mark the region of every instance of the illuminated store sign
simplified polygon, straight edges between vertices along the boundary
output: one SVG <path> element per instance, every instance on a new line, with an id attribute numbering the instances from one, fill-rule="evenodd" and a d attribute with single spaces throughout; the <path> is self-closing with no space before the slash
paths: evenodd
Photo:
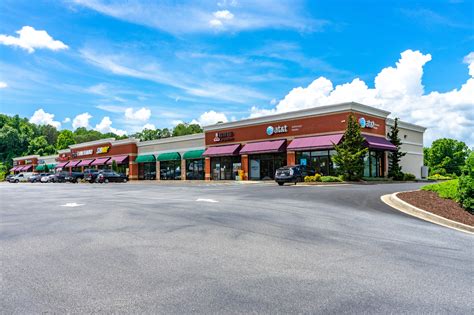
<path id="1" fill-rule="evenodd" d="M 363 128 L 367 128 L 372 129 L 376 127 L 376 126 L 375 122 L 371 120 L 367 120 L 363 117 L 362 116 L 359 120 L 360 127 Z"/>
<path id="2" fill-rule="evenodd" d="M 227 132 L 217 132 L 215 133 L 214 142 L 220 142 L 233 141 L 234 139 L 234 133 L 231 131 Z"/>
<path id="3" fill-rule="evenodd" d="M 77 151 L 75 154 L 75 156 L 80 156 L 89 155 L 93 154 L 93 150 L 91 149 L 87 149 L 89 150 Z"/>
<path id="4" fill-rule="evenodd" d="M 274 134 L 285 133 L 289 132 L 288 131 L 288 129 L 287 125 L 283 125 L 285 126 L 278 126 L 274 127 L 272 126 L 268 126 L 266 130 L 267 135 L 270 136 Z"/>
<path id="5" fill-rule="evenodd" d="M 96 150 L 96 154 L 100 154 L 107 153 L 109 151 L 110 147 L 111 146 L 106 146 L 104 147 L 98 147 Z"/>

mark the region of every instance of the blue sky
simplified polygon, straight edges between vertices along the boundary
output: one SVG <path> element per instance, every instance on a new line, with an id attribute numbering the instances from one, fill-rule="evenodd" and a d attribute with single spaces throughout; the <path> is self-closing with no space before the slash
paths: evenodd
<path id="1" fill-rule="evenodd" d="M 426 142 L 445 136 L 455 137 L 473 145 L 474 104 L 472 100 L 474 67 L 471 75 L 468 68 L 474 62 L 473 1 L 465 1 L 269 1 L 218 0 L 214 1 L 112 1 L 90 0 L 64 1 L 4 1 L 0 5 L 0 85 L 1 112 L 29 117 L 37 123 L 51 123 L 69 129 L 83 125 L 103 131 L 134 132 L 146 126 L 171 127 L 179 121 L 197 121 L 204 124 L 323 105 L 337 101 L 359 101 L 392 111 L 394 116 L 429 127 Z M 440 119 L 449 119 L 455 128 L 440 128 Z"/>

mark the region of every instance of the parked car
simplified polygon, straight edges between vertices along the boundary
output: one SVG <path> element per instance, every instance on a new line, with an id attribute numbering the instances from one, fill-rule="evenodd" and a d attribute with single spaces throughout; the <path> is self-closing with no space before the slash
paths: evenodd
<path id="1" fill-rule="evenodd" d="M 10 178 L 9 181 L 10 183 L 27 182 L 29 178 L 29 177 L 33 175 L 33 173 L 20 173 Z"/>
<path id="2" fill-rule="evenodd" d="M 88 181 L 88 182 L 92 183 L 96 182 L 97 178 L 97 177 L 101 171 L 100 171 L 96 169 L 88 169 L 84 171 L 84 180 Z"/>
<path id="3" fill-rule="evenodd" d="M 49 175 L 48 173 L 41 173 L 39 174 L 34 174 L 28 178 L 28 182 L 32 183 L 41 182 L 41 179 L 46 176 L 50 176 Z"/>
<path id="4" fill-rule="evenodd" d="M 108 171 L 106 172 L 100 172 L 97 176 L 97 182 L 101 183 L 116 182 L 127 182 L 129 177 L 124 174 L 119 173 L 112 171 Z"/>
<path id="5" fill-rule="evenodd" d="M 55 178 L 56 178 L 56 174 L 48 174 L 45 176 L 41 177 L 41 182 L 44 183 L 54 182 Z"/>
<path id="6" fill-rule="evenodd" d="M 69 172 L 65 178 L 66 181 L 69 182 L 74 183 L 78 183 L 78 181 L 84 178 L 84 173 L 80 172 L 71 172 L 70 174 Z"/>
<path id="7" fill-rule="evenodd" d="M 292 183 L 296 184 L 298 182 L 303 182 L 305 176 L 313 176 L 316 174 L 315 170 L 304 165 L 295 165 L 293 166 L 285 166 L 280 168 L 276 170 L 275 176 L 275 180 L 281 187 L 285 183 Z"/>
<path id="8" fill-rule="evenodd" d="M 5 181 L 9 181 L 10 179 L 11 178 L 16 175 L 13 174 L 10 174 L 5 177 Z"/>
<path id="9" fill-rule="evenodd" d="M 62 183 L 66 182 L 66 176 L 68 176 L 68 172 L 61 172 L 53 174 L 52 174 L 49 179 L 50 182 L 58 183 Z"/>

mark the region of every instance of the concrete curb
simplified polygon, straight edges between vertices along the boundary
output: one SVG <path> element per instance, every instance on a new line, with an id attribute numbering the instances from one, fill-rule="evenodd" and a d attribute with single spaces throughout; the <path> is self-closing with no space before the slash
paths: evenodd
<path id="1" fill-rule="evenodd" d="M 473 235 L 474 235 L 474 227 L 445 218 L 440 216 L 421 209 L 414 206 L 404 201 L 397 197 L 398 192 L 381 196 L 381 200 L 386 204 L 400 211 L 415 217 L 422 219 L 426 221 L 450 228 Z"/>

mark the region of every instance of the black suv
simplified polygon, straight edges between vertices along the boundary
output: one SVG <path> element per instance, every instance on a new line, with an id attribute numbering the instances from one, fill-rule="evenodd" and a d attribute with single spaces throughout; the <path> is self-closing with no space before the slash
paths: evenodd
<path id="1" fill-rule="evenodd" d="M 314 176 L 316 173 L 314 169 L 310 168 L 305 165 L 294 165 L 292 166 L 285 166 L 280 168 L 276 170 L 275 180 L 281 187 L 285 183 L 292 183 L 296 184 L 298 182 L 303 182 L 305 176 Z"/>
<path id="2" fill-rule="evenodd" d="M 128 177 L 124 174 L 119 173 L 112 171 L 103 171 L 105 172 L 100 172 L 97 177 L 97 182 L 99 183 L 118 182 L 126 182 L 128 181 Z"/>
<path id="3" fill-rule="evenodd" d="M 96 169 L 88 169 L 84 171 L 84 180 L 88 181 L 88 182 L 92 183 L 96 182 L 96 181 L 98 174 L 102 171 L 100 171 Z"/>

